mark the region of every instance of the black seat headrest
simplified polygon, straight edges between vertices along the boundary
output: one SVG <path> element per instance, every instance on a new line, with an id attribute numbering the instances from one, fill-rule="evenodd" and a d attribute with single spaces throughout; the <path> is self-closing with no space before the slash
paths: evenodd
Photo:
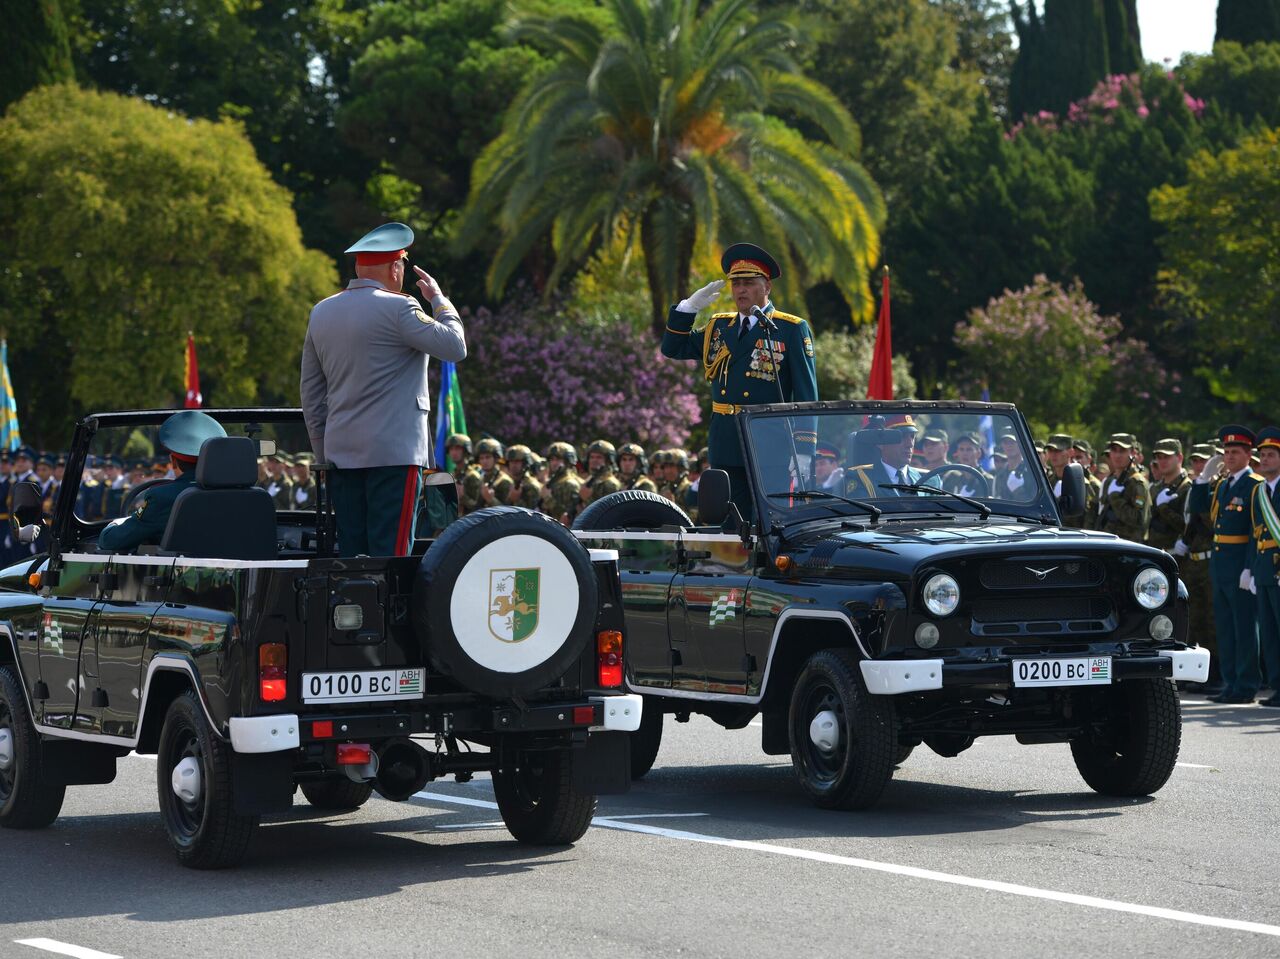
<path id="1" fill-rule="evenodd" d="M 230 488 L 249 488 L 257 482 L 257 444 L 247 437 L 215 437 L 205 440 L 201 447 L 196 469 L 195 481 L 198 486 L 207 489 Z"/>

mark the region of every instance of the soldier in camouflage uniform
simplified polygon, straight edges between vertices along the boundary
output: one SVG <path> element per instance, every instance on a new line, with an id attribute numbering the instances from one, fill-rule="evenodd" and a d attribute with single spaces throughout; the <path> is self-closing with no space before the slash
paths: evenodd
<path id="1" fill-rule="evenodd" d="M 580 500 L 585 505 L 621 489 L 622 485 L 615 472 L 616 450 L 612 443 L 604 440 L 595 440 L 587 449 L 588 478 L 579 491 Z"/>
<path id="2" fill-rule="evenodd" d="M 577 462 L 577 453 L 575 448 L 567 442 L 554 442 L 547 449 L 548 479 L 542 494 L 544 511 L 565 525 L 570 525 L 580 506 L 579 489 L 582 484 L 574 467 Z"/>
<path id="3" fill-rule="evenodd" d="M 293 463 L 286 453 L 279 451 L 267 457 L 264 464 L 266 477 L 260 485 L 270 494 L 277 510 L 287 510 L 293 508 L 290 503 L 293 483 L 288 473 L 288 468 Z"/>
<path id="4" fill-rule="evenodd" d="M 511 477 L 502 469 L 501 462 L 503 451 L 501 444 L 492 438 L 485 438 L 475 445 L 477 465 L 464 476 L 462 484 L 462 494 L 459 505 L 459 516 L 466 515 L 488 506 L 506 504 L 513 484 Z"/>
<path id="5" fill-rule="evenodd" d="M 464 434 L 452 434 L 447 438 L 445 446 L 445 462 L 442 467 L 450 472 L 456 483 L 461 484 L 467 473 L 472 467 L 472 443 L 469 437 Z"/>
<path id="6" fill-rule="evenodd" d="M 508 448 L 506 456 L 508 473 L 512 481 L 512 485 L 505 502 L 510 505 L 520 506 L 533 510 L 539 510 L 542 493 L 542 484 L 536 479 L 532 467 L 533 452 L 525 445 L 514 445 Z"/>
<path id="7" fill-rule="evenodd" d="M 1055 499 L 1062 495 L 1062 481 L 1065 469 L 1072 459 L 1073 438 L 1066 434 L 1052 434 L 1045 444 L 1046 478 Z M 1063 527 L 1083 528 L 1086 514 L 1084 506 L 1079 513 L 1062 517 Z"/>
<path id="8" fill-rule="evenodd" d="M 1181 538 L 1170 551 L 1179 559 L 1179 572 L 1188 589 L 1189 641 L 1197 643 L 1211 652 L 1209 680 L 1198 689 L 1207 695 L 1217 695 L 1223 691 L 1218 659 L 1219 655 L 1213 611 L 1209 560 L 1213 551 L 1213 524 L 1210 512 L 1193 512 L 1185 505 L 1186 528 Z M 1193 480 L 1199 475 L 1207 461 L 1219 452 L 1213 442 L 1194 445 L 1189 458 L 1189 478 Z"/>
<path id="9" fill-rule="evenodd" d="M 667 450 L 667 456 L 663 465 L 664 481 L 659 487 L 658 492 L 682 508 L 687 508 L 691 483 L 688 478 L 689 460 L 687 452 L 678 448 Z"/>
<path id="10" fill-rule="evenodd" d="M 618 451 L 618 477 L 623 489 L 636 489 L 651 492 L 657 492 L 656 484 L 648 477 L 648 461 L 644 450 L 639 444 L 629 443 L 620 447 Z"/>
<path id="11" fill-rule="evenodd" d="M 1111 472 L 1104 483 L 1099 501 L 1096 528 L 1139 543 L 1145 542 L 1150 519 L 1151 502 L 1148 482 L 1135 461 L 1136 440 L 1131 433 L 1116 433 L 1111 436 L 1106 450 Z"/>
<path id="12" fill-rule="evenodd" d="M 1076 438 L 1073 443 L 1071 461 L 1082 466 L 1084 472 L 1085 492 L 1085 501 L 1084 528 L 1094 529 L 1098 511 L 1097 503 L 1101 492 L 1101 482 L 1093 473 L 1093 453 L 1091 445 L 1086 439 Z"/>
<path id="13" fill-rule="evenodd" d="M 1166 438 L 1158 441 L 1153 448 L 1154 462 L 1152 467 L 1151 516 L 1147 539 L 1148 544 L 1171 553 L 1177 542 L 1182 539 L 1186 529 L 1185 505 L 1192 481 L 1183 468 L 1183 451 L 1181 441 L 1175 438 Z"/>

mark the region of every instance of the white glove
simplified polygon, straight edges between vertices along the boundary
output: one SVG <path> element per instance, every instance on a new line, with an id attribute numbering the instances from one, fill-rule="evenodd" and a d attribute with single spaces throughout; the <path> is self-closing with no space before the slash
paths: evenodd
<path id="1" fill-rule="evenodd" d="M 1208 484 L 1211 480 L 1215 478 L 1223 462 L 1223 458 L 1221 454 L 1215 454 L 1206 462 L 1200 474 L 1195 481 L 1198 484 Z"/>
<path id="2" fill-rule="evenodd" d="M 804 479 L 809 477 L 812 458 L 811 454 L 797 453 L 795 459 L 792 464 L 791 473 L 792 477 L 798 477 Z"/>
<path id="3" fill-rule="evenodd" d="M 696 291 L 677 305 L 677 311 L 687 313 L 696 313 L 714 303 L 725 285 L 725 279 L 715 280 Z"/>
<path id="4" fill-rule="evenodd" d="M 1257 591 L 1254 585 L 1253 577 L 1250 569 L 1246 568 L 1242 572 L 1239 579 L 1239 589 L 1253 592 Z"/>
<path id="5" fill-rule="evenodd" d="M 30 544 L 35 542 L 38 538 L 43 528 L 42 524 L 32 524 L 20 527 L 17 533 L 18 541 L 24 544 Z"/>
<path id="6" fill-rule="evenodd" d="M 1176 492 L 1166 488 L 1161 490 L 1157 495 L 1155 505 L 1159 506 L 1176 499 Z"/>
<path id="7" fill-rule="evenodd" d="M 1189 549 L 1185 543 L 1180 538 L 1175 544 L 1171 552 L 1172 556 L 1179 557 L 1188 555 Z"/>

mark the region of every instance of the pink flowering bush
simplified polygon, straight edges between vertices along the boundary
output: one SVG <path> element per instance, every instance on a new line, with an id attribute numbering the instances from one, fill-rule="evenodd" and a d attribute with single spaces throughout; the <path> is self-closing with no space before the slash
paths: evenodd
<path id="1" fill-rule="evenodd" d="M 1185 91 L 1172 72 L 1152 74 L 1145 77 L 1140 73 L 1111 75 L 1100 81 L 1089 95 L 1070 104 L 1064 117 L 1047 110 L 1025 116 L 1011 127 L 1006 135 L 1011 140 L 1030 128 L 1052 134 L 1071 127 L 1097 123 L 1111 124 L 1120 112 L 1130 113 L 1143 120 L 1148 119 L 1154 111 L 1180 104 L 1198 120 L 1205 111 L 1205 102 Z"/>
<path id="2" fill-rule="evenodd" d="M 507 444 L 523 443 L 540 451 L 553 441 L 564 440 L 582 446 L 600 437 L 617 444 L 634 440 L 649 449 L 683 445 L 702 414 L 693 390 L 694 364 L 665 359 L 647 333 L 574 324 L 555 308 L 511 302 L 494 311 L 483 308 L 463 317 L 468 343 L 468 357 L 458 367 L 467 422 L 473 437 L 488 432 Z"/>

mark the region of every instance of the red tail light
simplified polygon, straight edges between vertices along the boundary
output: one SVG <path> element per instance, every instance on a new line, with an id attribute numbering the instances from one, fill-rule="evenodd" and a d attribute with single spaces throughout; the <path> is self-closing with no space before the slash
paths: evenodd
<path id="1" fill-rule="evenodd" d="M 371 747 L 367 744 L 341 743 L 336 746 L 336 757 L 338 765 L 348 765 L 361 766 L 368 765 L 371 761 Z"/>
<path id="2" fill-rule="evenodd" d="M 259 657 L 260 698 L 265 702 L 276 702 L 284 700 L 287 695 L 287 647 L 282 643 L 267 643 L 259 647 Z"/>
<path id="3" fill-rule="evenodd" d="M 597 664 L 598 684 L 605 688 L 621 686 L 623 681 L 623 637 L 620 631 L 603 631 L 597 634 Z"/>

